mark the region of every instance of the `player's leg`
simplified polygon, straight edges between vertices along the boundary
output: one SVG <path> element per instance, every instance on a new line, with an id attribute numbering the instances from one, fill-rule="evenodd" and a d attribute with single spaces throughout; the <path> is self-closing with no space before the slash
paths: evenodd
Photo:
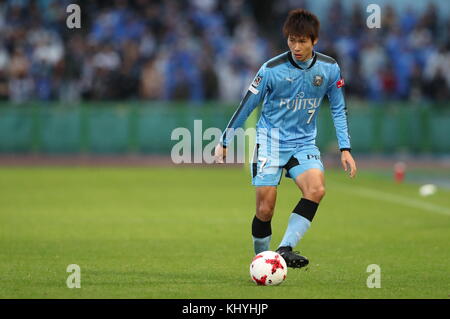
<path id="1" fill-rule="evenodd" d="M 319 204 L 325 193 L 324 182 L 324 174 L 320 169 L 312 168 L 299 175 L 295 178 L 295 182 L 302 192 L 303 196 L 294 209 L 289 218 L 288 225 L 285 233 L 277 251 L 282 255 L 289 267 L 298 268 L 306 266 L 309 262 L 307 258 L 294 251 L 293 250 L 309 228 L 316 212 Z"/>
<path id="2" fill-rule="evenodd" d="M 276 201 L 277 187 L 280 181 L 283 169 L 280 165 L 279 153 L 272 152 L 265 144 L 256 144 L 252 164 L 252 185 L 256 186 L 256 212 L 252 222 L 252 236 L 255 255 L 263 251 L 269 250 L 272 231 L 271 230 L 271 221 L 274 211 Z"/>
<path id="3" fill-rule="evenodd" d="M 252 224 L 252 235 L 255 254 L 257 254 L 263 251 L 269 250 L 270 242 L 272 233 L 271 226 L 271 220 L 274 212 L 275 202 L 276 204 L 277 186 L 260 186 L 256 188 L 256 213 L 253 219 Z"/>
<path id="4" fill-rule="evenodd" d="M 320 159 L 320 154 L 317 148 L 312 148 L 296 154 L 288 169 L 288 174 L 295 182 L 302 192 L 303 196 L 297 204 L 291 213 L 286 231 L 277 251 L 284 256 L 288 266 L 296 268 L 304 266 L 308 264 L 307 258 L 293 252 L 292 251 L 309 228 L 313 218 L 317 210 L 319 204 L 325 193 L 323 165 Z"/>
<path id="5" fill-rule="evenodd" d="M 299 175 L 295 178 L 295 182 L 302 192 L 303 196 L 294 209 L 290 217 L 288 227 L 280 246 L 286 246 L 294 248 L 309 228 L 317 210 L 319 204 L 325 193 L 324 178 L 324 174 L 322 170 L 316 168 L 312 168 Z"/>

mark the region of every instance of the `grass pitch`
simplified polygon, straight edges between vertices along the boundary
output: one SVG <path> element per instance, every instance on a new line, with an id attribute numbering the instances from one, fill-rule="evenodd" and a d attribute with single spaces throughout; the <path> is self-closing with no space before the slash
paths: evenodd
<path id="1" fill-rule="evenodd" d="M 352 181 L 341 171 L 326 170 L 327 193 L 309 230 L 297 248 L 311 260 L 307 270 L 289 269 L 287 279 L 281 286 L 261 287 L 251 283 L 248 267 L 253 256 L 250 230 L 255 206 L 254 192 L 248 173 L 241 169 L 225 167 L 171 168 L 42 168 L 0 168 L 0 298 L 297 298 L 448 298 L 450 293 L 450 191 L 441 189 L 434 195 L 424 198 L 418 196 L 418 185 L 408 184 L 398 185 L 377 173 L 362 172 Z M 283 235 L 290 212 L 302 196 L 291 180 L 283 178 L 272 224 L 273 234 L 271 249 L 275 250 Z M 68 264 L 78 264 L 81 268 L 81 289 L 69 289 L 66 285 Z M 366 271 L 370 263 L 381 266 L 381 288 L 368 289 L 366 282 L 369 275 Z"/>

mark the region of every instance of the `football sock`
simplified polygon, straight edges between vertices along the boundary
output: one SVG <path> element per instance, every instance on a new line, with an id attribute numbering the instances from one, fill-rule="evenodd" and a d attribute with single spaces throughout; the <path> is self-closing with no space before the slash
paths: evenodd
<path id="1" fill-rule="evenodd" d="M 269 249 L 271 239 L 271 235 L 268 236 L 263 238 L 259 238 L 252 236 L 253 240 L 254 249 L 255 255 L 259 254 L 261 252 L 270 250 Z"/>
<path id="2" fill-rule="evenodd" d="M 288 225 L 284 236 L 279 246 L 280 247 L 284 247 L 288 246 L 294 248 L 298 243 L 310 226 L 318 207 L 318 203 L 302 198 L 297 205 L 294 210 L 289 219 Z"/>
<path id="3" fill-rule="evenodd" d="M 272 231 L 271 228 L 271 220 L 265 222 L 260 220 L 255 215 L 252 224 L 252 235 L 254 250 L 255 254 L 265 251 L 269 250 L 270 243 Z"/>

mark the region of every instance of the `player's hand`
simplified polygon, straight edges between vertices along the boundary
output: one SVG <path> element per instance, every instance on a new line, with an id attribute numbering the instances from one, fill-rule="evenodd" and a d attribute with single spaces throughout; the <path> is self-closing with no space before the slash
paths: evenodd
<path id="1" fill-rule="evenodd" d="M 343 150 L 341 154 L 341 162 L 343 167 L 346 172 L 349 172 L 349 176 L 352 178 L 355 176 L 357 171 L 356 164 L 350 152 L 346 150 Z"/>
<path id="2" fill-rule="evenodd" d="M 216 163 L 224 163 L 224 160 L 226 156 L 227 151 L 228 150 L 219 143 L 215 148 L 214 158 Z"/>

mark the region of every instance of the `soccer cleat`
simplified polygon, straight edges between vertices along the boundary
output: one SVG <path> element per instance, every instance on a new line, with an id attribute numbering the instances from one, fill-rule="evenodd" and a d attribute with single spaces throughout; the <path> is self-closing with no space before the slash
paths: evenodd
<path id="1" fill-rule="evenodd" d="M 299 252 L 294 252 L 291 247 L 287 246 L 283 247 L 279 247 L 276 251 L 278 253 L 283 257 L 286 263 L 287 267 L 296 268 L 300 268 L 304 267 L 308 265 L 309 261 L 306 257 L 300 255 Z"/>

